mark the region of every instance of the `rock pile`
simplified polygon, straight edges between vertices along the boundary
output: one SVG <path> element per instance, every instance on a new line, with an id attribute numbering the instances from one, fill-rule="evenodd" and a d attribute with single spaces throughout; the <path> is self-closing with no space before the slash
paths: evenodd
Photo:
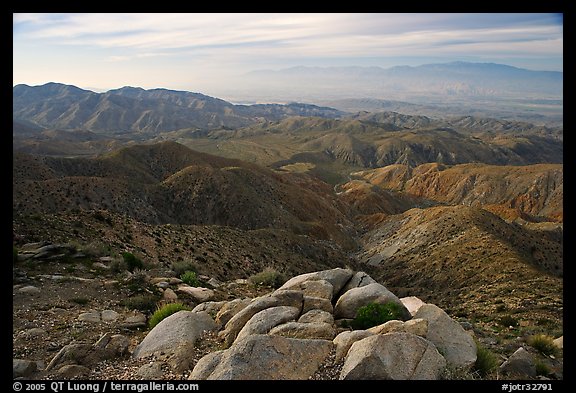
<path id="1" fill-rule="evenodd" d="M 407 298 L 408 309 L 402 300 L 363 272 L 356 272 L 346 269 L 337 268 L 295 276 L 271 294 L 252 299 L 237 299 L 226 302 L 204 302 L 192 311 L 181 311 L 167 318 L 155 327 L 135 350 L 133 356 L 137 357 L 157 354 L 174 368 L 189 368 L 195 342 L 207 331 L 217 333 L 225 347 L 201 358 L 193 368 L 190 378 L 194 380 L 207 379 L 310 379 L 331 354 L 336 352 L 336 361 L 344 362 L 338 378 L 346 379 L 439 379 L 447 366 L 470 368 L 476 360 L 476 347 L 472 337 L 455 321 L 434 304 L 426 304 L 414 298 Z M 348 327 L 360 307 L 373 303 L 385 304 L 390 302 L 398 304 L 402 318 L 365 330 L 352 330 Z"/>

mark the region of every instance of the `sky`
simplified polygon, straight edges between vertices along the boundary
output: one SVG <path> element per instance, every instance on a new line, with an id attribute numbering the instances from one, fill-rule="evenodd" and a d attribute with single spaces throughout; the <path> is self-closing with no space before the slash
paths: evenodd
<path id="1" fill-rule="evenodd" d="M 563 71 L 563 14 L 380 14 L 306 13 L 288 14 L 153 14 L 110 14 L 85 13 L 81 14 L 13 14 L 13 84 L 40 85 L 49 82 L 65 83 L 96 91 L 103 91 L 124 86 L 200 91 L 206 94 L 217 93 L 249 71 L 264 69 L 276 70 L 297 66 L 377 66 L 385 68 L 400 65 L 416 65 L 460 61 L 500 63 L 533 70 Z"/>

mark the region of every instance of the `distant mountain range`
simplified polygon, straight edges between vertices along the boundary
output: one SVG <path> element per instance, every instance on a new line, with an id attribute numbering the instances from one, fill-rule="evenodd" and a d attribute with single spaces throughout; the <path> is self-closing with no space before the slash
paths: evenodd
<path id="1" fill-rule="evenodd" d="M 263 83 L 272 84 L 270 88 L 284 84 L 291 86 L 305 85 L 309 90 L 322 89 L 332 90 L 350 88 L 356 91 L 361 88 L 393 94 L 419 94 L 440 96 L 469 97 L 485 96 L 508 97 L 536 97 L 561 98 L 563 93 L 563 73 L 554 71 L 533 71 L 500 64 L 459 62 L 428 64 L 414 67 L 408 66 L 398 66 L 389 68 L 373 67 L 295 67 L 276 71 L 266 70 L 250 72 L 248 76 Z"/>
<path id="2" fill-rule="evenodd" d="M 198 129 L 236 128 L 253 124 L 263 119 L 278 120 L 288 116 L 305 116 L 336 117 L 343 113 L 335 109 L 305 104 L 293 103 L 285 105 L 276 104 L 234 105 L 223 100 L 196 93 L 163 89 L 144 90 L 140 88 L 126 87 L 101 93 L 96 93 L 73 86 L 56 83 L 49 83 L 41 86 L 16 85 L 13 89 L 13 118 L 20 128 L 30 129 L 36 127 L 66 130 L 79 129 L 100 133 L 115 134 L 133 133 L 150 134 L 187 128 Z"/>

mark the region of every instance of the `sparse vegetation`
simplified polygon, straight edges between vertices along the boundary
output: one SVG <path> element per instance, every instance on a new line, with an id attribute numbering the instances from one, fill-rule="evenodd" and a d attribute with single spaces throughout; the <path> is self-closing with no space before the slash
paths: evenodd
<path id="1" fill-rule="evenodd" d="M 553 338 L 547 335 L 543 334 L 536 334 L 538 335 L 531 336 L 528 340 L 528 344 L 541 353 L 545 355 L 557 355 L 558 349 L 554 343 Z"/>
<path id="2" fill-rule="evenodd" d="M 536 374 L 540 376 L 548 376 L 551 372 L 551 370 L 549 366 L 541 360 L 539 359 L 535 361 L 535 366 Z"/>
<path id="3" fill-rule="evenodd" d="M 477 342 L 476 341 L 477 353 L 477 359 L 474 366 L 474 370 L 478 372 L 481 377 L 487 377 L 491 375 L 499 366 L 500 362 L 497 355 Z"/>
<path id="4" fill-rule="evenodd" d="M 383 304 L 377 303 L 370 303 L 358 309 L 356 316 L 351 323 L 351 327 L 358 330 L 365 329 L 382 324 L 391 320 L 400 320 L 402 313 L 402 307 L 396 303 L 392 302 Z"/>
<path id="5" fill-rule="evenodd" d="M 88 298 L 82 297 L 74 297 L 76 298 L 71 298 L 70 301 L 77 304 L 81 305 L 85 305 L 89 303 L 90 300 Z"/>
<path id="6" fill-rule="evenodd" d="M 504 315 L 506 316 L 501 317 L 498 321 L 499 324 L 505 327 L 517 327 L 519 324 L 518 320 L 515 318 L 509 315 Z"/>
<path id="7" fill-rule="evenodd" d="M 158 297 L 151 294 L 141 294 L 143 295 L 138 295 L 127 298 L 122 300 L 121 304 L 129 309 L 138 310 L 145 313 L 152 313 L 156 309 L 156 305 Z"/>
<path id="8" fill-rule="evenodd" d="M 181 276 L 183 274 L 187 271 L 197 271 L 196 266 L 193 261 L 185 260 L 183 261 L 178 261 L 174 262 L 171 264 L 171 268 L 177 276 Z"/>
<path id="9" fill-rule="evenodd" d="M 285 275 L 272 268 L 266 268 L 261 272 L 251 276 L 249 280 L 252 284 L 257 285 L 267 286 L 273 288 L 278 288 L 282 286 L 287 280 Z"/>
<path id="10" fill-rule="evenodd" d="M 150 329 L 154 328 L 157 324 L 167 317 L 179 311 L 184 310 L 190 310 L 190 308 L 181 303 L 169 303 L 158 308 L 150 318 L 148 324 Z"/>

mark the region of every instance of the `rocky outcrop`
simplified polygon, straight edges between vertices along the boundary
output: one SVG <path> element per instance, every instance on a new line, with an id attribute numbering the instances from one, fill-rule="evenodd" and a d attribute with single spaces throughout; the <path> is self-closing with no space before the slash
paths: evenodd
<path id="1" fill-rule="evenodd" d="M 428 326 L 427 339 L 435 344 L 435 345 L 443 354 L 449 364 L 456 367 L 470 367 L 476 362 L 477 354 L 477 348 L 472 336 L 465 331 L 460 324 L 455 321 L 445 312 L 437 306 L 433 304 L 426 304 L 421 306 L 414 316 L 416 318 L 421 318 L 428 321 Z"/>
<path id="2" fill-rule="evenodd" d="M 351 347 L 340 374 L 340 379 L 381 379 L 404 380 L 435 380 L 439 378 L 446 365 L 446 361 L 431 342 L 413 334 L 407 333 L 390 333 L 382 335 L 378 334 L 363 339 L 354 343 Z"/>
<path id="3" fill-rule="evenodd" d="M 207 331 L 215 330 L 217 326 L 213 319 L 206 312 L 180 311 L 164 319 L 153 328 L 139 345 L 135 349 L 132 356 L 136 358 L 142 358 L 148 356 L 153 355 L 166 360 L 177 371 L 183 371 L 188 370 L 191 366 L 192 357 L 196 341 Z"/>
<path id="4" fill-rule="evenodd" d="M 355 272 L 345 269 L 334 269 L 325 271 L 309 273 L 294 277 L 277 290 L 267 295 L 253 299 L 235 300 L 196 306 L 198 310 L 208 308 L 220 323 L 218 336 L 228 348 L 204 355 L 194 366 L 189 379 L 309 379 L 322 367 L 331 367 L 343 361 L 339 379 L 438 379 L 448 364 L 466 368 L 476 360 L 476 348 L 471 337 L 441 309 L 432 304 L 425 304 L 417 298 L 402 301 L 385 287 L 363 272 Z M 395 320 L 364 330 L 350 330 L 345 321 L 353 319 L 360 307 L 374 302 L 383 304 L 393 302 L 402 306 L 402 320 Z"/>
<path id="5" fill-rule="evenodd" d="M 238 341 L 229 349 L 205 356 L 198 362 L 189 379 L 242 380 L 306 380 L 310 378 L 328 356 L 333 346 L 332 342 L 327 340 L 295 339 L 276 336 L 256 334 L 248 336 Z"/>

